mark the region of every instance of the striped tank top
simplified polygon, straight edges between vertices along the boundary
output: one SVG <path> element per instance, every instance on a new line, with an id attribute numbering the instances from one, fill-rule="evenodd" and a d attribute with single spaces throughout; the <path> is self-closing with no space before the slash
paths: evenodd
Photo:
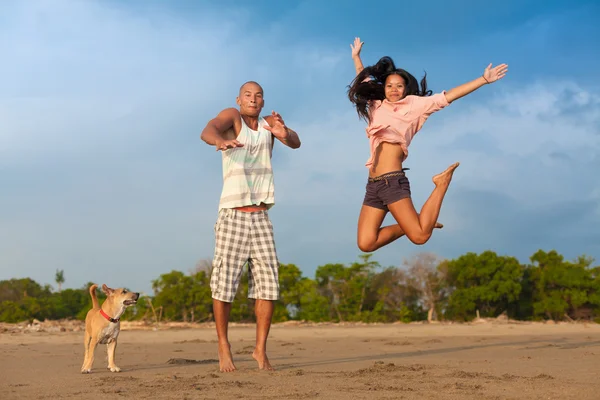
<path id="1" fill-rule="evenodd" d="M 241 117 L 241 130 L 236 140 L 244 145 L 241 147 L 233 148 L 222 151 L 223 187 L 219 205 L 219 209 L 240 207 L 253 205 L 266 204 L 268 209 L 274 205 L 274 181 L 271 161 L 273 140 L 272 133 L 263 128 L 268 123 L 261 117 L 258 122 L 258 130 L 251 130 Z"/>

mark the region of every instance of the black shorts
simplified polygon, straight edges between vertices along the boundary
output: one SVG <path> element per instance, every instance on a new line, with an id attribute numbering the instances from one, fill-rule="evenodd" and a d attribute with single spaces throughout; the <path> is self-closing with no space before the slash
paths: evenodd
<path id="1" fill-rule="evenodd" d="M 366 192 L 363 204 L 372 207 L 384 210 L 389 211 L 387 205 L 393 203 L 402 199 L 411 197 L 410 186 L 409 181 L 404 172 L 407 168 L 400 171 L 393 171 L 373 178 L 369 178 L 366 187 Z"/>

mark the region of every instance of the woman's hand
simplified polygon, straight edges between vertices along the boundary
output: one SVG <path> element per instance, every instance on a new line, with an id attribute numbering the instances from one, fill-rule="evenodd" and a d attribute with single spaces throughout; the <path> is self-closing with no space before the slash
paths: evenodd
<path id="1" fill-rule="evenodd" d="M 483 76 L 487 83 L 491 83 L 503 78 L 505 76 L 508 69 L 508 64 L 501 64 L 493 68 L 491 62 L 484 71 Z"/>
<path id="2" fill-rule="evenodd" d="M 352 58 L 355 58 L 360 57 L 360 53 L 364 42 L 361 42 L 360 38 L 358 37 L 356 37 L 353 44 L 350 44 L 350 45 L 352 52 Z"/>

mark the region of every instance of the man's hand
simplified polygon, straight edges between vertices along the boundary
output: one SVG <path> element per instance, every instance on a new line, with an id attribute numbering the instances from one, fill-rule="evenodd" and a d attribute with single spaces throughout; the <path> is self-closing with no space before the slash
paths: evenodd
<path id="1" fill-rule="evenodd" d="M 364 42 L 361 42 L 360 38 L 358 37 L 356 37 L 354 41 L 354 45 L 350 45 L 352 53 L 352 58 L 360 57 L 360 53 Z"/>
<path id="2" fill-rule="evenodd" d="M 487 83 L 491 83 L 497 81 L 505 76 L 508 69 L 508 64 L 501 64 L 491 69 L 492 64 L 490 63 L 484 71 L 483 76 Z"/>
<path id="3" fill-rule="evenodd" d="M 264 128 L 269 131 L 277 138 L 281 140 L 285 140 L 288 138 L 289 132 L 280 114 L 279 114 L 272 110 L 272 122 L 271 126 L 265 125 Z"/>
<path id="4" fill-rule="evenodd" d="M 234 139 L 225 140 L 221 139 L 220 139 L 215 142 L 216 151 L 220 150 L 224 151 L 231 148 L 242 147 L 243 147 L 243 144 Z"/>

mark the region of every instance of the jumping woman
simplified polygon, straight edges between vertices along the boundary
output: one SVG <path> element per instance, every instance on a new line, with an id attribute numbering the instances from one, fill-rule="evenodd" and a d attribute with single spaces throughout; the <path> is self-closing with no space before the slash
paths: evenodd
<path id="1" fill-rule="evenodd" d="M 433 229 L 443 227 L 437 221 L 443 200 L 452 178 L 453 173 L 460 163 L 454 163 L 443 172 L 432 178 L 435 188 L 423 206 L 420 213 L 416 211 L 412 202 L 409 182 L 402 164 L 408 156 L 408 148 L 414 136 L 422 127 L 429 116 L 447 106 L 454 101 L 471 93 L 483 86 L 495 82 L 505 76 L 508 67 L 505 63 L 494 67 L 490 63 L 478 78 L 452 89 L 434 94 L 427 87 L 426 76 L 419 84 L 414 76 L 402 69 L 397 68 L 390 57 L 382 57 L 375 65 L 363 67 L 360 54 L 363 43 L 357 38 L 350 46 L 357 75 L 349 87 L 348 96 L 356 108 L 358 115 L 368 123 L 366 130 L 370 145 L 370 157 L 366 164 L 369 169 L 369 176 L 365 196 L 358 221 L 357 244 L 362 252 L 372 252 L 394 241 L 405 234 L 412 243 L 419 245 L 426 243 L 432 235 Z M 398 224 L 381 227 L 388 210 Z"/>

